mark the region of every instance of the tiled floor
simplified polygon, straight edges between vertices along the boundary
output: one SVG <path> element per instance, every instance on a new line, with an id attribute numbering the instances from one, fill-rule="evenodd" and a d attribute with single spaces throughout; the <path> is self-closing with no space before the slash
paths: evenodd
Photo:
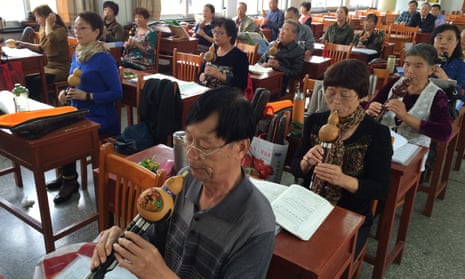
<path id="1" fill-rule="evenodd" d="M 445 201 L 436 201 L 432 217 L 428 218 L 420 214 L 425 202 L 426 194 L 418 193 L 412 218 L 406 247 L 401 265 L 392 265 L 386 273 L 384 278 L 464 278 L 465 270 L 465 224 L 463 220 L 465 215 L 465 161 L 460 172 L 452 171 Z M 6 279 L 23 279 L 32 278 L 35 264 L 44 254 L 44 245 L 42 235 L 3 209 L 0 209 L 0 237 L 1 241 L 0 252 L 0 274 L 4 275 Z M 55 192 L 50 192 L 48 197 L 55 230 L 60 229 L 71 223 L 75 219 L 95 211 L 95 201 L 93 184 L 91 176 L 88 190 L 75 194 L 70 202 L 60 206 L 55 206 L 52 200 Z M 23 175 L 25 186 L 23 190 L 15 187 L 12 174 L 0 177 L 0 195 L 15 204 L 20 205 L 25 196 L 29 199 L 36 200 L 34 187 L 30 171 L 23 169 Z M 97 234 L 97 226 L 95 221 L 94 223 L 56 242 L 57 247 L 72 243 L 92 240 Z M 361 278 L 370 278 L 372 269 L 370 265 L 363 263 Z M 34 217 L 38 217 L 37 203 L 31 208 L 26 210 Z M 283 183 L 288 184 L 293 181 L 293 177 L 286 173 L 283 177 Z M 0 168 L 10 162 L 0 157 Z M 47 179 L 54 178 L 54 171 L 46 173 Z M 373 250 L 374 241 L 370 241 L 369 249 Z"/>

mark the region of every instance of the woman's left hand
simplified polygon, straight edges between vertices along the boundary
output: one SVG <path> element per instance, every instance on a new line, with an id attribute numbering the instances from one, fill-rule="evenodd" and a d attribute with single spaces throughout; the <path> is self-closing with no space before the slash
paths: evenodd
<path id="1" fill-rule="evenodd" d="M 404 103 L 399 99 L 392 99 L 386 104 L 386 108 L 390 111 L 391 111 L 395 114 L 397 118 L 403 121 L 408 114 Z"/>
<path id="2" fill-rule="evenodd" d="M 69 88 L 68 92 L 67 90 L 66 98 L 68 101 L 71 100 L 86 100 L 87 96 L 87 92 L 81 90 L 76 88 Z"/>
<path id="3" fill-rule="evenodd" d="M 434 75 L 439 79 L 444 80 L 448 80 L 449 78 L 444 69 L 437 65 L 433 67 L 433 75 Z"/>

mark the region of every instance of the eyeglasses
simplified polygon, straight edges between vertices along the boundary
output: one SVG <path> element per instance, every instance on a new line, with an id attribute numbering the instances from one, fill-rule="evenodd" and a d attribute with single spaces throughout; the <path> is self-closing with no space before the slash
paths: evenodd
<path id="1" fill-rule="evenodd" d="M 215 35 L 220 35 L 220 36 L 225 34 L 225 32 L 221 30 L 214 30 L 211 32 Z"/>
<path id="2" fill-rule="evenodd" d="M 183 144 L 186 154 L 193 149 L 194 149 L 198 152 L 199 156 L 199 159 L 202 160 L 206 159 L 209 156 L 215 153 L 230 143 L 226 143 L 218 147 L 214 148 L 206 149 L 200 148 L 194 145 L 194 142 L 190 142 L 185 139 Z"/>
<path id="3" fill-rule="evenodd" d="M 353 94 L 353 90 L 351 89 L 342 89 L 338 90 L 334 88 L 329 87 L 324 90 L 324 94 L 327 98 L 331 100 L 335 98 L 337 94 L 338 95 L 339 95 L 342 101 L 349 101 L 355 97 L 357 96 L 357 94 Z"/>

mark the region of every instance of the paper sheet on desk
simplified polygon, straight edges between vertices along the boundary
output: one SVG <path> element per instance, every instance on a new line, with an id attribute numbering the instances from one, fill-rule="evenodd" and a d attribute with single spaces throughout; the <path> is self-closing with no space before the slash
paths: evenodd
<path id="1" fill-rule="evenodd" d="M 14 58 L 19 58 L 19 57 L 23 58 L 24 57 L 41 56 L 42 54 L 32 51 L 26 48 L 12 48 L 8 47 L 4 46 L 6 47 L 2 47 L 2 51 L 6 54 L 7 57 Z"/>
<path id="2" fill-rule="evenodd" d="M 82 256 L 80 255 L 69 265 L 61 272 L 54 277 L 54 279 L 79 279 L 86 278 L 90 271 L 89 268 L 91 261 L 91 257 Z M 125 279 L 138 278 L 128 271 L 128 270 L 117 265 L 113 270 L 105 274 L 105 279 Z"/>
<path id="3" fill-rule="evenodd" d="M 264 67 L 257 63 L 258 64 L 253 65 L 249 65 L 249 70 L 251 73 L 258 74 L 262 74 L 270 72 L 273 70 L 271 67 L 267 68 L 268 67 Z"/>
<path id="4" fill-rule="evenodd" d="M 195 82 L 190 82 L 179 80 L 174 77 L 168 75 L 160 74 L 153 74 L 151 75 L 144 76 L 144 80 L 147 80 L 152 78 L 161 79 L 168 79 L 174 82 L 177 82 L 181 95 L 186 96 L 194 95 L 200 93 L 202 93 L 210 89 L 206 87 L 199 84 Z M 132 79 L 128 81 L 136 83 L 137 81 L 137 77 Z"/>

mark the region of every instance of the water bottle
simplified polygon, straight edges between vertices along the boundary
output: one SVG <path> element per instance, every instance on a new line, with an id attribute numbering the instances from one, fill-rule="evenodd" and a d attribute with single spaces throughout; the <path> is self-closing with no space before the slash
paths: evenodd
<path id="1" fill-rule="evenodd" d="M 25 111 L 29 111 L 29 107 L 28 100 L 29 90 L 25 87 L 18 83 L 16 83 L 13 88 L 12 93 L 14 94 L 15 110 L 17 112 Z"/>
<path id="2" fill-rule="evenodd" d="M 173 143 L 174 155 L 175 171 L 177 172 L 187 165 L 187 161 L 185 149 L 184 150 L 185 131 L 177 131 L 173 133 Z"/>
<path id="3" fill-rule="evenodd" d="M 301 123 L 302 124 L 304 123 L 304 119 L 305 101 L 305 96 L 303 92 L 301 91 L 299 82 L 297 82 L 296 87 L 296 91 L 294 97 L 292 115 L 292 121 Z"/>

